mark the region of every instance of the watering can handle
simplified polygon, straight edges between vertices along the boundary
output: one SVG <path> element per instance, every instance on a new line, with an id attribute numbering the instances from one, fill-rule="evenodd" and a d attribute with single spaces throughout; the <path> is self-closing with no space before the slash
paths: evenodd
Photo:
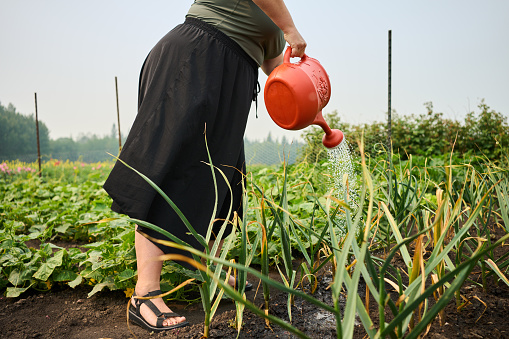
<path id="1" fill-rule="evenodd" d="M 290 63 L 290 58 L 292 50 L 291 46 L 288 46 L 284 54 L 284 63 Z M 301 57 L 301 61 L 305 61 L 307 57 L 307 55 L 305 54 Z"/>

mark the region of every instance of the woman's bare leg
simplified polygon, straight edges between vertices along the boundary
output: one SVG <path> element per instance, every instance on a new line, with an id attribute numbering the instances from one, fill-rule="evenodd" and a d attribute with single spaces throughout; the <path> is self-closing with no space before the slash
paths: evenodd
<path id="1" fill-rule="evenodd" d="M 135 245 L 137 262 L 138 278 L 135 290 L 137 296 L 143 296 L 152 291 L 160 289 L 160 279 L 163 262 L 161 261 L 154 260 L 155 258 L 164 254 L 156 245 L 139 233 L 135 231 Z M 157 317 L 145 304 L 140 307 L 140 313 L 147 322 L 154 326 L 156 325 Z M 164 302 L 162 298 L 158 298 L 156 299 L 150 299 L 161 312 L 172 312 Z M 163 326 L 169 326 L 183 322 L 187 319 L 184 317 L 167 318 L 163 323 Z"/>

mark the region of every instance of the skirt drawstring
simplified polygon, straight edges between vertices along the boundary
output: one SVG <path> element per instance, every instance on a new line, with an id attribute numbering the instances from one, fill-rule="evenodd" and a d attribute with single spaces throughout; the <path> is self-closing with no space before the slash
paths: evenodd
<path id="1" fill-rule="evenodd" d="M 258 104 L 257 98 L 259 93 L 261 89 L 261 87 L 258 80 L 256 80 L 256 83 L 254 87 L 253 94 L 253 101 L 255 101 L 255 103 L 256 111 L 255 109 L 256 118 L 258 118 L 257 112 Z"/>

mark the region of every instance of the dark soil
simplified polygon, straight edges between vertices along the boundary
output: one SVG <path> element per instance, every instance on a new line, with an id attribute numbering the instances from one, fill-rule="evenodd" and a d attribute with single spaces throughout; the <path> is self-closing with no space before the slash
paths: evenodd
<path id="1" fill-rule="evenodd" d="M 10 298 L 0 297 L 0 338 L 132 338 L 136 337 L 141 338 L 202 338 L 204 316 L 201 303 L 189 305 L 169 302 L 169 306 L 176 312 L 186 317 L 191 325 L 186 327 L 157 334 L 151 334 L 139 327 L 131 324 L 129 330 L 126 320 L 126 309 L 128 301 L 123 291 L 105 291 L 86 298 L 92 287 L 79 287 L 75 289 L 63 288 L 40 294 L 33 292 L 26 293 L 18 298 Z M 500 281 L 497 285 L 492 279 L 486 291 L 468 280 L 462 287 L 462 295 L 470 302 L 458 312 L 453 299 L 445 310 L 445 326 L 440 326 L 438 319 L 434 320 L 425 338 L 509 338 L 509 287 Z M 336 337 L 335 317 L 296 297 L 295 304 L 292 308 L 292 324 L 312 338 L 328 339 Z M 264 320 L 245 310 L 243 320 L 244 324 L 239 338 L 296 338 L 292 334 L 274 325 L 267 327 Z M 213 319 L 210 332 L 210 338 L 236 338 L 238 332 L 233 327 L 235 316 L 235 306 L 231 300 L 225 299 Z M 271 295 L 270 313 L 288 321 L 287 308 L 287 295 L 273 291 Z M 320 278 L 320 282 L 314 297 L 332 305 L 328 284 L 332 281 L 330 274 L 326 270 Z M 246 294 L 248 299 L 260 307 L 264 304 L 261 288 L 256 292 L 258 282 L 250 275 L 249 280 L 254 283 L 254 289 Z M 354 339 L 367 337 L 360 321 L 355 330 Z M 508 251 L 509 245 L 497 248 L 496 258 Z M 376 321 L 375 301 L 371 301 L 370 305 L 373 321 Z M 470 277 L 474 281 L 479 281 L 479 272 L 474 271 Z M 359 285 L 359 295 L 365 295 L 364 287 Z"/>

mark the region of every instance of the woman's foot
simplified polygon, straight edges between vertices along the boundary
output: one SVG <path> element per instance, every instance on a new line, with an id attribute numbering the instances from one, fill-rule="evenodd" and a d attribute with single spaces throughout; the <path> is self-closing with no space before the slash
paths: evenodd
<path id="1" fill-rule="evenodd" d="M 237 277 L 237 282 L 233 275 L 230 275 L 228 282 L 228 284 L 236 289 L 237 289 L 237 283 L 238 279 Z M 244 289 L 245 292 L 252 290 L 253 287 L 252 284 L 247 281 L 246 280 L 246 285 Z"/>
<path id="2" fill-rule="evenodd" d="M 173 312 L 164 302 L 162 298 L 156 298 L 148 300 L 163 314 L 159 316 L 166 318 L 162 322 L 162 328 L 167 327 L 173 328 L 187 325 L 186 318 L 181 316 L 167 316 Z M 141 299 L 131 298 L 131 304 L 133 308 L 137 311 L 137 306 L 139 306 L 139 313 L 145 322 L 149 324 L 154 327 L 157 327 L 158 316 L 149 306 L 145 299 Z M 135 295 L 140 296 L 144 296 L 149 293 L 141 293 L 135 292 Z M 151 292 L 150 295 L 157 295 L 163 292 L 157 291 L 158 293 Z"/>

